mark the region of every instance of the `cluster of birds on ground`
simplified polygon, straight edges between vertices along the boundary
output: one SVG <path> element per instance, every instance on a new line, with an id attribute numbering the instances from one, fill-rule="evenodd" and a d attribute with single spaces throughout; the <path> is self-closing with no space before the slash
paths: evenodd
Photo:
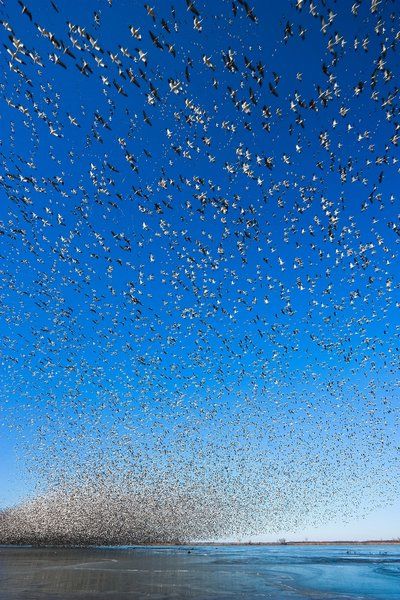
<path id="1" fill-rule="evenodd" d="M 400 34 L 400 9 L 393 0 L 316 0 L 254 1 L 156 0 L 149 4 L 120 0 L 99 0 L 83 5 L 62 0 L 8 0 L 0 6 L 0 32 L 2 47 L 0 181 L 2 200 L 0 210 L 1 423 L 14 437 L 30 497 L 0 513 L 0 542 L 69 543 L 129 543 L 205 539 L 303 529 L 339 518 L 344 520 L 390 502 L 398 493 L 399 439 L 399 297 L 398 253 L 400 233 L 398 196 L 400 132 L 398 70 Z"/>

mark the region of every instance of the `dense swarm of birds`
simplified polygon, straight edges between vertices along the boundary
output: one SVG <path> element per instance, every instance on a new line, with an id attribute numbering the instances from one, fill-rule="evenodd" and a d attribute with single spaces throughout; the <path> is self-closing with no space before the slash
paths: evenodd
<path id="1" fill-rule="evenodd" d="M 151 4 L 119 0 L 102 0 L 86 3 L 8 0 L 0 6 L 0 33 L 2 45 L 0 180 L 2 199 L 0 210 L 1 422 L 13 435 L 31 496 L 0 513 L 0 541 L 47 543 L 130 543 L 203 539 L 286 530 L 296 531 L 390 503 L 399 491 L 399 262 L 399 82 L 400 6 L 393 0 L 286 0 L 281 2 L 206 0 L 156 0 Z"/>

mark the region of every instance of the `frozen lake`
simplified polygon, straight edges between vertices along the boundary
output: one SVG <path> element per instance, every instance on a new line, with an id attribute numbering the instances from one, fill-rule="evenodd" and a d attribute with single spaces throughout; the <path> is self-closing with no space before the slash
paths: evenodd
<path id="1" fill-rule="evenodd" d="M 147 598 L 161 600 L 210 600 L 219 598 L 234 599 L 270 599 L 291 600 L 309 598 L 322 600 L 357 599 L 383 600 L 400 599 L 400 545 L 353 546 L 300 546 L 170 547 L 150 547 L 67 549 L 0 547 L 0 600 L 127 600 Z"/>

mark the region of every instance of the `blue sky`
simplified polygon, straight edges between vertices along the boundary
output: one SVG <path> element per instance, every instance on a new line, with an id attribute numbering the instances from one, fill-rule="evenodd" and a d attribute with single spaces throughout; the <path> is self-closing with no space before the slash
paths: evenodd
<path id="1" fill-rule="evenodd" d="M 31 493 L 110 464 L 120 473 L 136 468 L 165 470 L 170 459 L 190 480 L 199 476 L 214 483 L 226 471 L 226 486 L 247 502 L 246 478 L 250 487 L 249 497 L 285 495 L 288 508 L 277 508 L 282 524 L 294 524 L 302 497 L 309 500 L 310 522 L 318 520 L 322 537 L 351 531 L 337 517 L 356 523 L 353 535 L 370 537 L 372 521 L 357 521 L 366 508 L 378 509 L 382 532 L 391 530 L 393 510 L 378 507 L 395 503 L 399 489 L 393 475 L 398 467 L 398 202 L 397 92 L 395 82 L 399 14 L 393 2 L 383 2 L 375 14 L 365 1 L 354 16 L 349 5 L 316 3 L 316 17 L 311 15 L 308 2 L 299 11 L 292 2 L 255 2 L 256 24 L 239 2 L 235 16 L 229 2 L 197 3 L 202 31 L 194 29 L 194 14 L 180 1 L 172 13 L 170 2 L 156 2 L 154 21 L 140 2 L 57 3 L 57 11 L 46 1 L 31 2 L 32 22 L 15 1 L 2 5 L 2 41 L 12 53 L 23 40 L 9 68 L 10 53 L 3 49 L 2 128 L 1 289 L 3 455 L 1 504 L 5 506 Z M 130 34 L 130 24 L 140 28 L 140 41 Z M 34 63 L 29 54 L 37 51 L 43 66 Z M 313 530 L 304 522 L 299 535 Z M 67 68 L 54 63 L 54 53 Z M 138 84 L 129 82 L 129 69 Z M 333 501 L 323 500 L 328 489 Z"/>

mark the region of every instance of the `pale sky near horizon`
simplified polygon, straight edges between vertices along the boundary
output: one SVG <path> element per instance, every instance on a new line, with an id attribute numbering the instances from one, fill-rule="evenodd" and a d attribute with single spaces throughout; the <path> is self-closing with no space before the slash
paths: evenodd
<path id="1" fill-rule="evenodd" d="M 284 538 L 289 541 L 302 541 L 307 539 L 309 541 L 331 541 L 342 540 L 346 541 L 381 540 L 390 540 L 395 539 L 400 540 L 400 499 L 399 502 L 389 507 L 372 511 L 367 517 L 360 519 L 355 519 L 346 523 L 328 523 L 319 527 L 311 528 L 307 531 L 294 533 L 284 531 L 275 536 L 267 535 L 263 535 L 251 539 L 255 541 L 276 541 L 280 538 Z"/>

